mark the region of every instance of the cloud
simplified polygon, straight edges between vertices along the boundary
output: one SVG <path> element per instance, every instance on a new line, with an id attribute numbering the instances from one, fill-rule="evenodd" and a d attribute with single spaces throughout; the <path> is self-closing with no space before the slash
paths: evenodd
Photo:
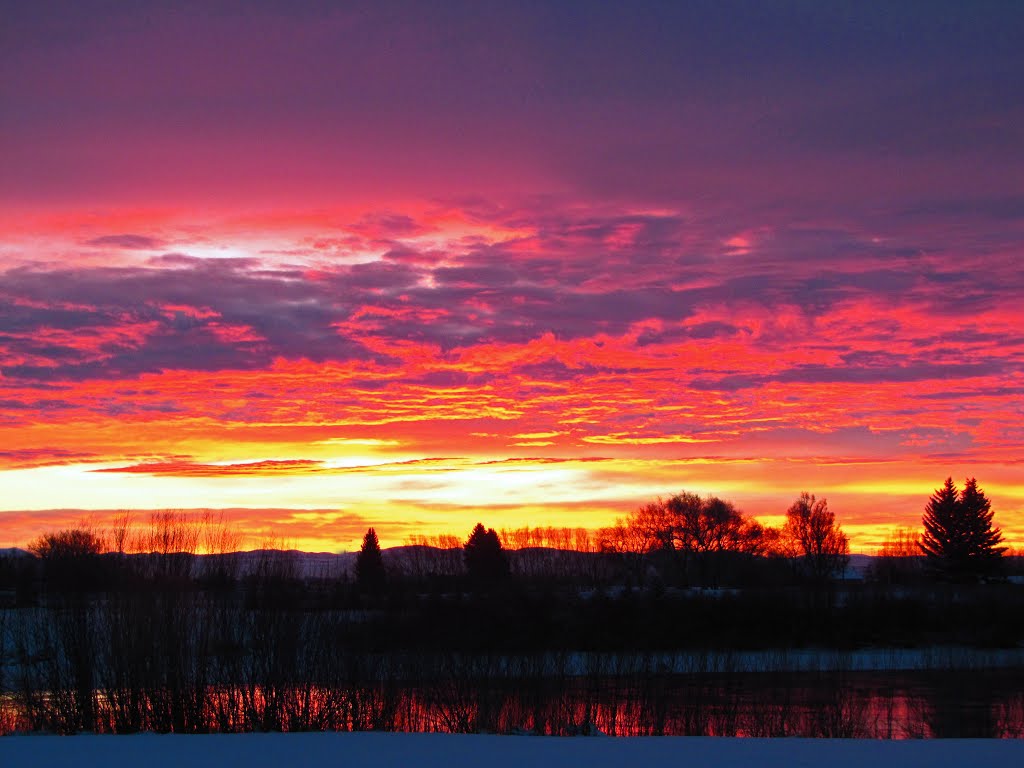
<path id="1" fill-rule="evenodd" d="M 213 464 L 184 460 L 165 460 L 94 469 L 90 472 L 102 474 L 143 474 L 155 476 L 225 478 L 229 477 L 325 474 L 335 475 L 354 474 L 405 474 L 411 472 L 428 474 L 460 472 L 478 467 L 517 467 L 529 468 L 539 465 L 600 463 L 611 460 L 603 457 L 590 456 L 567 458 L 569 457 L 514 457 L 495 460 L 479 460 L 461 457 L 438 457 L 337 466 L 325 461 L 299 459 L 285 460 L 268 460 Z M 0 452 L 0 460 L 6 455 Z M 368 440 L 360 444 L 369 444 Z"/>
<path id="2" fill-rule="evenodd" d="M 988 364 L 963 364 L 935 365 L 922 363 L 913 365 L 886 367 L 874 366 L 870 367 L 832 366 L 809 364 L 763 376 L 751 375 L 729 375 L 718 378 L 699 377 L 692 380 L 689 385 L 701 391 L 735 391 L 760 387 L 772 382 L 812 384 L 845 383 L 869 384 L 876 383 L 910 383 L 937 380 L 973 379 L 1000 373 L 1001 367 Z M 921 399 L 937 399 L 937 395 L 916 395 Z"/>
<path id="3" fill-rule="evenodd" d="M 129 512 L 129 545 L 135 540 L 144 545 L 152 520 L 170 511 L 176 519 L 187 521 L 216 535 L 216 526 L 223 524 L 240 535 L 237 545 L 241 551 L 269 548 L 297 547 L 307 552 L 329 551 L 356 551 L 368 527 L 373 526 L 387 546 L 397 545 L 411 534 L 422 532 L 422 521 L 374 518 L 352 511 L 333 508 L 229 507 L 212 509 L 134 509 Z M 101 534 L 122 525 L 125 509 L 68 509 L 0 510 L 0 546 L 24 546 L 43 532 L 86 526 Z M 200 547 L 207 543 L 200 534 Z"/>
<path id="4" fill-rule="evenodd" d="M 642 213 L 560 207 L 549 202 L 513 210 L 487 209 L 482 217 L 464 210 L 459 215 L 498 232 L 490 242 L 454 237 L 442 251 L 402 245 L 409 258 L 318 263 L 315 269 L 287 262 L 288 257 L 203 258 L 167 253 L 140 266 L 15 268 L 4 273 L 5 300 L 0 297 L 8 357 L 2 364 L 7 376 L 40 382 L 128 377 L 171 370 L 260 370 L 278 359 L 330 362 L 360 361 L 401 370 L 414 346 L 436 349 L 438 369 L 402 373 L 425 383 L 470 383 L 444 364 L 444 355 L 489 344 L 529 344 L 550 334 L 560 341 L 633 335 L 636 350 L 651 358 L 673 347 L 734 342 L 756 352 L 795 341 L 795 335 L 822 335 L 813 325 L 864 302 L 889 307 L 928 306 L 962 315 L 989 311 L 1022 285 L 1008 264 L 983 273 L 962 268 L 970 258 L 935 256 L 923 271 L 919 251 L 911 245 L 867 236 L 850 229 L 805 226 L 750 230 L 741 254 L 729 246 L 736 228 L 674 212 Z M 730 370 L 699 377 L 694 386 L 735 391 L 764 382 L 870 376 L 869 366 L 851 365 L 845 375 L 802 360 L 786 374 Z M 997 341 L 999 332 L 963 327 L 946 330 L 962 341 Z M 438 231 L 410 216 L 395 222 L 389 213 L 380 221 L 408 232 Z M 895 367 L 883 380 L 928 376 L 926 369 Z M 900 320 L 886 319 L 874 337 L 904 333 Z M 581 360 L 567 376 L 609 367 Z M 959 289 L 958 302 L 943 306 L 952 289 Z M 907 340 L 933 346 L 934 340 L 918 335 Z M 785 327 L 777 320 L 780 311 L 794 316 Z M 967 374 L 953 367 L 948 375 Z"/>
<path id="5" fill-rule="evenodd" d="M 98 237 L 87 240 L 85 244 L 94 247 L 111 247 L 129 250 L 155 250 L 163 247 L 163 241 L 149 236 L 133 234 L 118 234 Z"/>
<path id="6" fill-rule="evenodd" d="M 900 459 L 929 475 L 946 455 L 995 473 L 1024 447 L 1019 406 L 1024 372 L 1022 159 L 1020 6 L 945 5 L 929 14 L 913 4 L 774 4 L 741 15 L 729 4 L 598 5 L 582 16 L 573 4 L 553 4 L 541 14 L 515 2 L 487 8 L 459 2 L 404 7 L 401 25 L 388 9 L 258 3 L 241 14 L 200 14 L 192 9 L 97 15 L 73 3 L 57 15 L 28 2 L 8 12 L 0 102 L 16 120 L 6 125 L 0 215 L 0 439 L 5 467 L 103 461 L 123 467 L 78 478 L 103 492 L 140 486 L 225 488 L 265 483 L 267 498 L 319 488 L 323 501 L 377 475 L 445 485 L 450 474 L 516 452 L 508 473 L 593 452 L 637 461 L 614 480 L 637 495 L 678 482 L 771 484 L 837 477 L 832 462 Z M 699 457 L 751 457 L 716 474 L 702 464 L 656 465 Z M 27 473 L 25 496 L 56 491 Z"/>
<path id="7" fill-rule="evenodd" d="M 781 382 L 820 383 L 845 382 L 867 383 L 896 382 L 906 383 L 937 379 L 941 380 L 978 378 L 998 374 L 1003 371 L 1003 367 L 997 363 L 970 363 L 938 364 L 922 362 L 905 365 L 883 366 L 840 366 L 806 365 L 783 371 L 771 378 Z"/>
<path id="8" fill-rule="evenodd" d="M 298 459 L 280 460 L 265 460 L 215 464 L 181 460 L 149 462 L 116 467 L 109 467 L 91 470 L 96 473 L 121 473 L 181 477 L 226 477 L 326 474 L 382 473 L 413 468 L 442 472 L 453 471 L 469 461 L 458 458 L 426 458 L 403 461 L 350 466 L 336 466 L 317 460 Z"/>
<path id="9" fill-rule="evenodd" d="M 413 217 L 402 213 L 385 211 L 378 211 L 366 215 L 356 223 L 350 225 L 346 228 L 371 239 L 388 241 L 397 238 L 407 238 L 421 235 L 431 232 L 434 228 L 425 224 Z"/>
<path id="10" fill-rule="evenodd" d="M 721 338 L 726 338 L 749 331 L 727 322 L 717 320 L 683 326 L 679 326 L 654 330 L 645 330 L 638 335 L 637 344 L 642 347 L 651 344 L 665 344 L 679 341 L 702 340 Z"/>
<path id="11" fill-rule="evenodd" d="M 235 254 L 228 258 L 169 253 L 111 266 L 80 260 L 46 260 L 5 269 L 0 284 L 1 429 L 42 431 L 37 444 L 54 444 L 55 429 L 77 449 L 118 462 L 90 482 L 112 482 L 119 474 L 218 483 L 217 478 L 288 478 L 281 488 L 315 486 L 345 474 L 369 483 L 397 477 L 433 485 L 432 499 L 449 487 L 445 478 L 478 466 L 469 459 L 410 459 L 453 454 L 498 461 L 511 447 L 537 465 L 593 452 L 650 461 L 716 455 L 794 456 L 822 466 L 854 456 L 920 457 L 959 451 L 978 457 L 1011 454 L 1019 444 L 1014 411 L 1024 345 L 1013 297 L 1024 285 L 1011 256 L 955 233 L 943 244 L 930 232 L 939 222 L 900 223 L 876 237 L 867 219 L 817 222 L 774 213 L 746 227 L 716 212 L 548 199 L 504 206 L 493 200 L 427 214 L 409 209 L 407 221 L 363 220 L 364 234 L 353 235 L 345 221 L 255 235 L 161 223 L 170 241 L 204 243 L 196 252 Z M 180 445 L 230 445 L 218 454 L 179 457 Z M 154 450 L 113 445 L 152 441 Z M 344 466 L 357 451 L 367 460 Z M 946 397 L 957 390 L 986 395 Z"/>
<path id="12" fill-rule="evenodd" d="M 320 462 L 309 460 L 267 460 L 250 462 L 221 464 L 208 464 L 185 461 L 174 461 L 154 462 L 117 467 L 96 469 L 91 471 L 98 473 L 114 473 L 145 474 L 159 476 L 190 477 L 220 477 L 306 474 L 320 470 L 322 466 Z"/>
<path id="13" fill-rule="evenodd" d="M 1024 396 L 1024 386 L 1004 386 L 988 388 L 969 388 L 958 390 L 946 390 L 937 392 L 913 393 L 910 397 L 922 400 L 976 400 L 980 398 L 996 398 L 1000 399 Z"/>
<path id="14" fill-rule="evenodd" d="M 55 466 L 70 464 L 76 464 L 95 460 L 99 457 L 94 453 L 57 448 L 32 448 L 26 449 L 0 450 L 0 465 L 7 469 Z M 0 409 L 7 407 L 0 403 Z"/>

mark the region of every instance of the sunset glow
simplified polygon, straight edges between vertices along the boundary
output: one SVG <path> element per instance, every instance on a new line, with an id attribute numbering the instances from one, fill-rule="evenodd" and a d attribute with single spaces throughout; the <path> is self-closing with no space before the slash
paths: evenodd
<path id="1" fill-rule="evenodd" d="M 855 551 L 873 551 L 895 527 L 918 527 L 927 496 L 947 478 L 978 477 L 1009 545 L 1024 545 L 1024 111 L 1019 91 L 1021 10 L 946 18 L 879 6 L 850 13 L 810 4 L 747 8 L 553 4 L 538 13 L 519 5 L 390 4 L 294 10 L 287 3 L 223 4 L 206 18 L 128 4 L 103 19 L 84 2 L 50 15 L 23 3 L 2 35 L 0 93 L 0 419 L 0 547 L 23 546 L 40 532 L 90 519 L 101 526 L 115 510 L 221 509 L 251 547 L 271 540 L 310 550 L 353 550 L 370 524 L 388 547 L 414 534 L 466 533 L 478 519 L 495 528 L 546 525 L 598 528 L 655 497 L 684 490 L 718 495 L 771 524 L 803 490 L 827 497 Z"/>

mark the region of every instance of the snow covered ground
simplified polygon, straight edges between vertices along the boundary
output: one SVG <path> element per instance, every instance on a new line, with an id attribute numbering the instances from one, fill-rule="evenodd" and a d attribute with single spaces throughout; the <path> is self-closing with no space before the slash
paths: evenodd
<path id="1" fill-rule="evenodd" d="M 843 651 L 824 648 L 784 649 L 757 651 L 711 651 L 659 652 L 643 654 L 553 653 L 543 655 L 543 672 L 549 676 L 572 675 L 580 676 L 597 674 L 609 676 L 657 673 L 670 674 L 733 673 L 779 671 L 799 672 L 1017 669 L 1024 666 L 1024 649 L 983 649 L 958 646 L 933 646 L 919 649 L 883 648 Z M 522 674 L 522 657 L 508 657 L 506 661 L 510 678 Z"/>
<path id="2" fill-rule="evenodd" d="M 583 766 L 590 768 L 613 766 L 658 766 L 770 768 L 777 766 L 819 768 L 883 768 L 890 765 L 902 768 L 944 768 L 948 766 L 1024 765 L 1024 741 L 968 740 L 898 741 L 791 739 L 671 738 L 565 738 L 474 735 L 353 733 L 302 733 L 189 736 L 146 735 L 132 736 L 15 736 L 0 738 L 0 764 L 6 768 L 18 766 L 52 766 L 169 768 L 236 765 L 251 768 L 306 765 L 358 768 L 483 766 L 494 768 L 529 766 Z"/>

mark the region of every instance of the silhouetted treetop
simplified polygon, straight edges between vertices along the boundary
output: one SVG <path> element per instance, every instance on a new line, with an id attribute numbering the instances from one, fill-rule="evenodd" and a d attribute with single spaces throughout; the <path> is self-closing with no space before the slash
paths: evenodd
<path id="1" fill-rule="evenodd" d="M 31 553 L 43 561 L 45 573 L 52 584 L 62 589 L 69 589 L 73 591 L 94 589 L 101 578 L 102 565 L 100 556 L 104 549 L 102 539 L 90 530 L 82 528 L 75 528 L 44 534 L 29 544 L 28 548 Z"/>
<path id="2" fill-rule="evenodd" d="M 494 529 L 487 529 L 479 522 L 474 528 L 463 548 L 465 566 L 470 579 L 477 584 L 493 584 L 507 577 L 510 571 L 507 557 L 498 535 Z"/>
<path id="3" fill-rule="evenodd" d="M 998 546 L 1003 539 L 1000 530 L 993 527 L 993 514 L 990 503 L 974 478 L 968 478 L 961 493 L 949 476 L 942 488 L 937 489 L 927 503 L 922 520 L 924 528 L 919 547 L 925 556 L 928 570 L 942 578 L 953 580 L 970 580 L 997 574 L 1005 547 Z"/>
<path id="4" fill-rule="evenodd" d="M 375 531 L 371 526 L 364 536 L 362 544 L 355 563 L 355 573 L 357 586 L 361 589 L 371 592 L 379 591 L 383 587 L 386 577 L 386 573 L 378 538 Z"/>
<path id="5" fill-rule="evenodd" d="M 673 584 L 698 584 L 702 586 L 716 586 L 740 565 L 754 557 L 770 556 L 778 553 L 780 533 L 743 515 L 731 502 L 712 495 L 704 497 L 691 492 L 682 491 L 666 499 L 659 498 L 644 505 L 599 533 L 600 551 L 617 554 L 630 569 L 632 579 L 645 580 L 652 576 Z"/>
<path id="6" fill-rule="evenodd" d="M 98 536 L 88 529 L 77 528 L 48 533 L 42 535 L 28 545 L 28 550 L 37 557 L 44 560 L 48 560 L 84 558 L 99 555 L 103 549 L 103 542 Z"/>
<path id="7" fill-rule="evenodd" d="M 803 491 L 799 498 L 789 507 L 783 533 L 788 542 L 792 555 L 799 558 L 807 575 L 815 581 L 824 581 L 842 573 L 848 563 L 849 549 L 848 538 L 842 531 L 835 519 L 834 513 L 828 509 L 827 499 L 817 500 L 815 496 Z"/>

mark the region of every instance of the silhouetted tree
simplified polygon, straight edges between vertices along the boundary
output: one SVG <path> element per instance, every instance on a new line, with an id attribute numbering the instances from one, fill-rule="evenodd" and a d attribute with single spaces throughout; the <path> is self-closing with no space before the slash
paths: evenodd
<path id="1" fill-rule="evenodd" d="M 871 580 L 885 584 L 909 583 L 918 578 L 921 572 L 923 559 L 919 545 L 920 539 L 915 531 L 901 528 L 892 532 L 883 543 L 872 562 L 868 575 Z"/>
<path id="2" fill-rule="evenodd" d="M 671 497 L 666 504 L 674 517 L 677 547 L 682 550 L 700 554 L 712 552 L 735 550 L 739 548 L 740 532 L 743 526 L 743 519 L 732 503 L 713 496 L 702 499 L 693 494 L 685 493 Z"/>
<path id="3" fill-rule="evenodd" d="M 355 563 L 355 573 L 357 586 L 364 591 L 371 592 L 378 592 L 384 585 L 386 573 L 379 542 L 375 531 L 371 526 L 365 535 Z"/>
<path id="4" fill-rule="evenodd" d="M 716 580 L 710 570 L 710 564 L 723 553 L 739 551 L 744 519 L 731 503 L 714 496 L 702 498 L 692 493 L 684 492 L 673 496 L 664 503 L 670 515 L 675 547 L 682 559 L 685 574 L 691 556 L 697 567 L 696 579 L 699 584 L 705 585 Z"/>
<path id="5" fill-rule="evenodd" d="M 951 477 L 929 498 L 922 520 L 924 528 L 920 544 L 929 571 L 943 578 L 953 580 L 971 580 L 998 573 L 1005 548 L 998 546 L 1002 539 L 1001 530 L 992 526 L 993 518 L 990 502 L 972 477 L 967 479 L 964 490 L 959 492 Z"/>
<path id="6" fill-rule="evenodd" d="M 640 507 L 627 518 L 627 525 L 644 543 L 644 551 L 648 553 L 661 550 L 666 551 L 674 549 L 674 526 L 673 517 L 666 502 L 659 498 L 657 501 L 645 504 Z"/>
<path id="7" fill-rule="evenodd" d="M 468 575 L 474 584 L 490 585 L 499 582 L 508 576 L 510 571 L 507 557 L 498 535 L 494 529 L 484 529 L 483 524 L 477 523 L 464 546 L 464 561 Z"/>
<path id="8" fill-rule="evenodd" d="M 659 570 L 663 578 L 696 578 L 700 584 L 717 583 L 725 571 L 744 557 L 775 555 L 779 549 L 780 532 L 745 517 L 732 503 L 713 496 L 704 497 L 684 491 L 663 500 L 647 503 L 612 526 L 601 530 L 599 536 L 601 551 L 625 555 L 636 575 L 645 563 Z"/>
<path id="9" fill-rule="evenodd" d="M 814 495 L 803 492 L 787 511 L 787 519 L 782 532 L 788 541 L 792 554 L 799 558 L 806 573 L 811 579 L 821 582 L 839 574 L 844 570 L 848 561 L 849 549 L 848 539 L 835 520 L 835 516 L 828 508 L 826 499 L 817 500 Z"/>
<path id="10" fill-rule="evenodd" d="M 87 529 L 79 528 L 44 534 L 28 545 L 28 550 L 33 554 L 43 560 L 65 560 L 92 557 L 101 553 L 103 547 L 102 541 L 99 537 Z"/>
<path id="11" fill-rule="evenodd" d="M 42 561 L 47 579 L 58 589 L 69 589 L 73 591 L 94 589 L 101 578 L 102 566 L 100 556 L 104 548 L 102 539 L 90 530 L 83 528 L 77 528 L 43 534 L 28 545 L 28 550 Z"/>
<path id="12" fill-rule="evenodd" d="M 739 551 L 749 555 L 764 557 L 773 557 L 782 555 L 782 534 L 779 529 L 764 525 L 753 519 L 745 518 L 739 532 L 738 547 Z"/>

